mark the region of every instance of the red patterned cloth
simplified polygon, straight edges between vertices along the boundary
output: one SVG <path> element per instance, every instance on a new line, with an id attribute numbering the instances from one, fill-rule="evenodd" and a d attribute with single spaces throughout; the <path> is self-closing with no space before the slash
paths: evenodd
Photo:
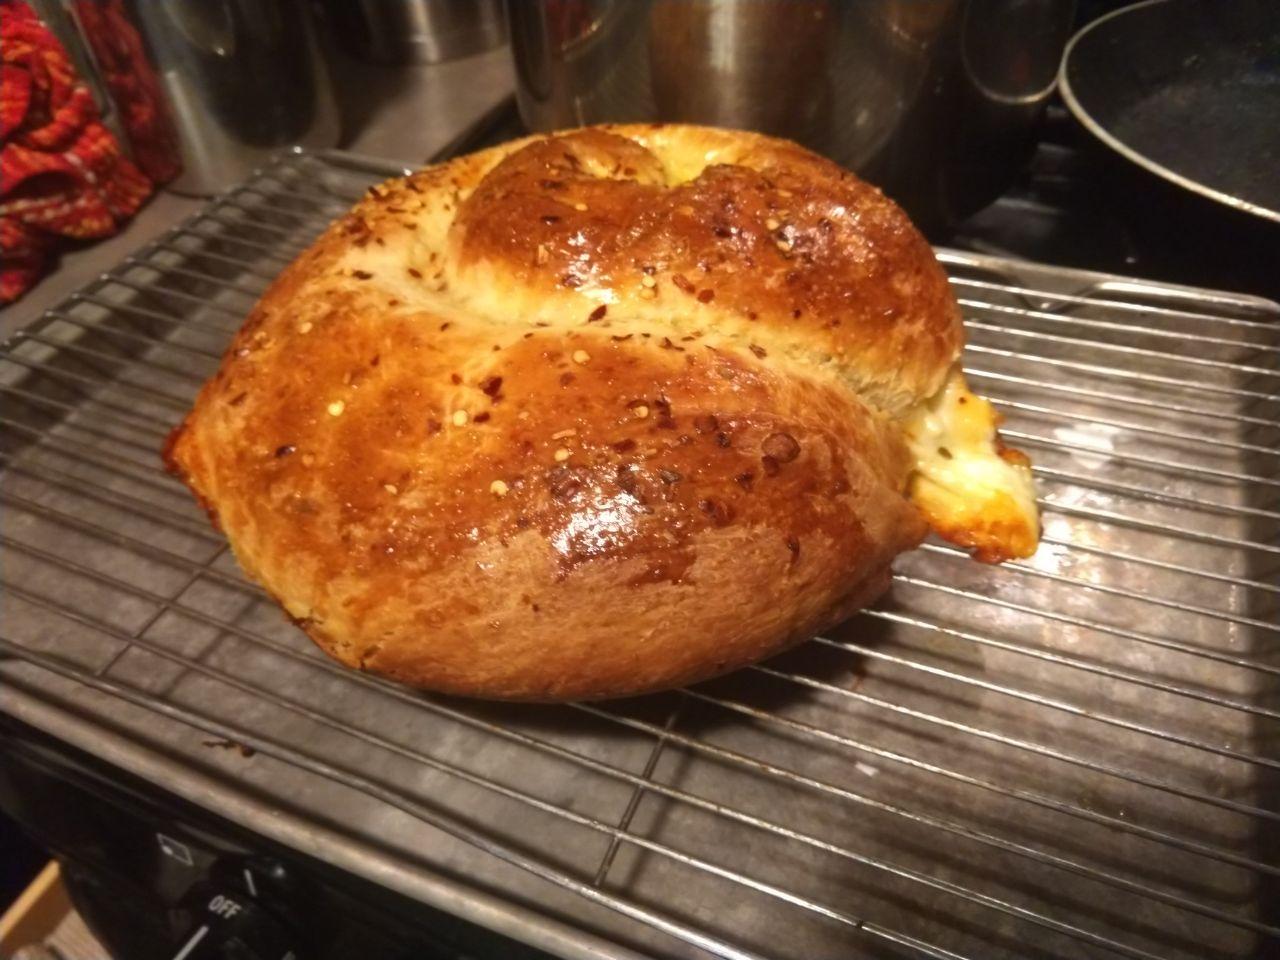
<path id="1" fill-rule="evenodd" d="M 125 156 L 113 135 L 103 126 L 89 90 L 77 76 L 64 48 L 22 0 L 0 0 L 0 269 L 0 303 L 13 301 L 37 281 L 58 238 L 86 239 L 110 235 L 139 208 L 152 191 L 151 181 Z"/>

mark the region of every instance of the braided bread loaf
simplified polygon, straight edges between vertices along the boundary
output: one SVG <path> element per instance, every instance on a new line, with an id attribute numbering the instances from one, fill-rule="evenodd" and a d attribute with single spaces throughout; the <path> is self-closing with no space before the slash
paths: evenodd
<path id="1" fill-rule="evenodd" d="M 958 310 L 929 247 L 894 204 L 846 171 L 786 141 L 692 126 L 613 126 L 517 141 L 377 186 L 286 270 L 257 305 L 166 450 L 166 458 L 225 531 L 241 564 L 326 651 L 344 663 L 438 690 L 500 698 L 555 699 L 615 697 L 695 681 L 767 656 L 851 614 L 885 589 L 893 556 L 918 544 L 928 524 L 990 561 L 1034 550 L 1038 527 L 1025 457 L 999 447 L 990 405 L 966 391 L 957 363 L 963 336 Z"/>

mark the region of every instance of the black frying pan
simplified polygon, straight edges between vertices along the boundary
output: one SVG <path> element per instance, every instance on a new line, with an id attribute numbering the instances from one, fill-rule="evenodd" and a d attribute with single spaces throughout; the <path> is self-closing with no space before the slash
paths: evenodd
<path id="1" fill-rule="evenodd" d="M 1151 210 L 1160 230 L 1189 234 L 1181 239 L 1204 253 L 1209 246 L 1235 248 L 1210 252 L 1280 264 L 1280 0 L 1149 0 L 1106 15 L 1083 28 L 1067 46 L 1058 79 L 1063 100 L 1081 124 L 1128 167 L 1128 186 Z"/>

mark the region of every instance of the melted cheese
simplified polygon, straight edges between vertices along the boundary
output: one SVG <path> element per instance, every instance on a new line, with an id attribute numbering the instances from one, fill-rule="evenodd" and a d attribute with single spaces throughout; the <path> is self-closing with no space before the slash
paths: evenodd
<path id="1" fill-rule="evenodd" d="M 958 367 L 940 392 L 914 413 L 905 430 L 916 459 L 916 470 L 910 485 L 910 495 L 935 531 L 948 540 L 974 550 L 975 559 L 991 562 L 1034 554 L 1039 536 L 1039 521 L 1030 466 L 1023 453 L 1003 447 L 997 434 L 998 415 L 988 401 L 970 392 Z"/>

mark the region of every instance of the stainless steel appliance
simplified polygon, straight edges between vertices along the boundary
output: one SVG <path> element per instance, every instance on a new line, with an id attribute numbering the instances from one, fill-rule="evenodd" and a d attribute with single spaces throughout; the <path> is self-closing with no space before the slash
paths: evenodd
<path id="1" fill-rule="evenodd" d="M 1280 305 L 1252 298 L 942 249 L 966 317 L 971 377 L 1006 415 L 1009 438 L 1034 456 L 1045 518 L 1045 544 L 1034 560 L 998 567 L 975 564 L 937 541 L 899 560 L 892 594 L 846 627 L 785 657 L 692 690 L 616 703 L 524 707 L 431 697 L 349 671 L 327 660 L 240 576 L 223 543 L 178 484 L 164 475 L 156 453 L 270 278 L 370 184 L 397 171 L 340 153 L 291 153 L 68 299 L 0 354 L 4 618 L 0 619 L 1 781 L 15 782 L 40 756 L 44 780 L 30 788 L 0 788 L 0 802 L 41 831 L 78 831 L 77 877 L 150 944 L 124 956 L 171 958 L 207 927 L 194 951 L 235 932 L 208 914 L 231 901 L 241 912 L 278 921 L 298 959 L 398 956 L 378 938 L 403 929 L 361 904 L 393 890 L 393 911 L 413 932 L 397 942 L 432 957 L 428 931 L 460 920 L 563 957 L 1263 957 L 1280 935 Z M 92 767 L 98 787 L 76 794 L 80 767 Z M 98 792 L 117 798 L 100 818 Z"/>
<path id="2" fill-rule="evenodd" d="M 211 195 L 234 185 L 280 150 L 289 146 L 332 147 L 339 141 L 339 120 L 328 73 L 318 48 L 310 10 L 303 0 L 166 0 L 162 3 L 131 0 L 128 9 L 132 24 L 140 32 L 166 95 L 179 140 L 183 171 L 169 186 L 180 193 Z M 83 0 L 91 5 L 103 0 Z"/>
<path id="3" fill-rule="evenodd" d="M 326 8 L 335 25 L 338 39 L 347 50 L 359 58 L 382 63 L 437 63 L 482 52 L 501 45 L 505 38 L 505 27 L 500 0 L 328 0 Z"/>
<path id="4" fill-rule="evenodd" d="M 596 122 L 649 120 L 694 122 L 758 130 L 795 139 L 843 163 L 883 187 L 916 218 L 936 225 L 953 223 L 997 196 L 1026 154 L 1035 122 L 1053 90 L 1061 52 L 1070 32 L 1075 0 L 668 0 L 524 0 L 507 4 L 521 115 L 532 130 L 547 130 Z"/>

